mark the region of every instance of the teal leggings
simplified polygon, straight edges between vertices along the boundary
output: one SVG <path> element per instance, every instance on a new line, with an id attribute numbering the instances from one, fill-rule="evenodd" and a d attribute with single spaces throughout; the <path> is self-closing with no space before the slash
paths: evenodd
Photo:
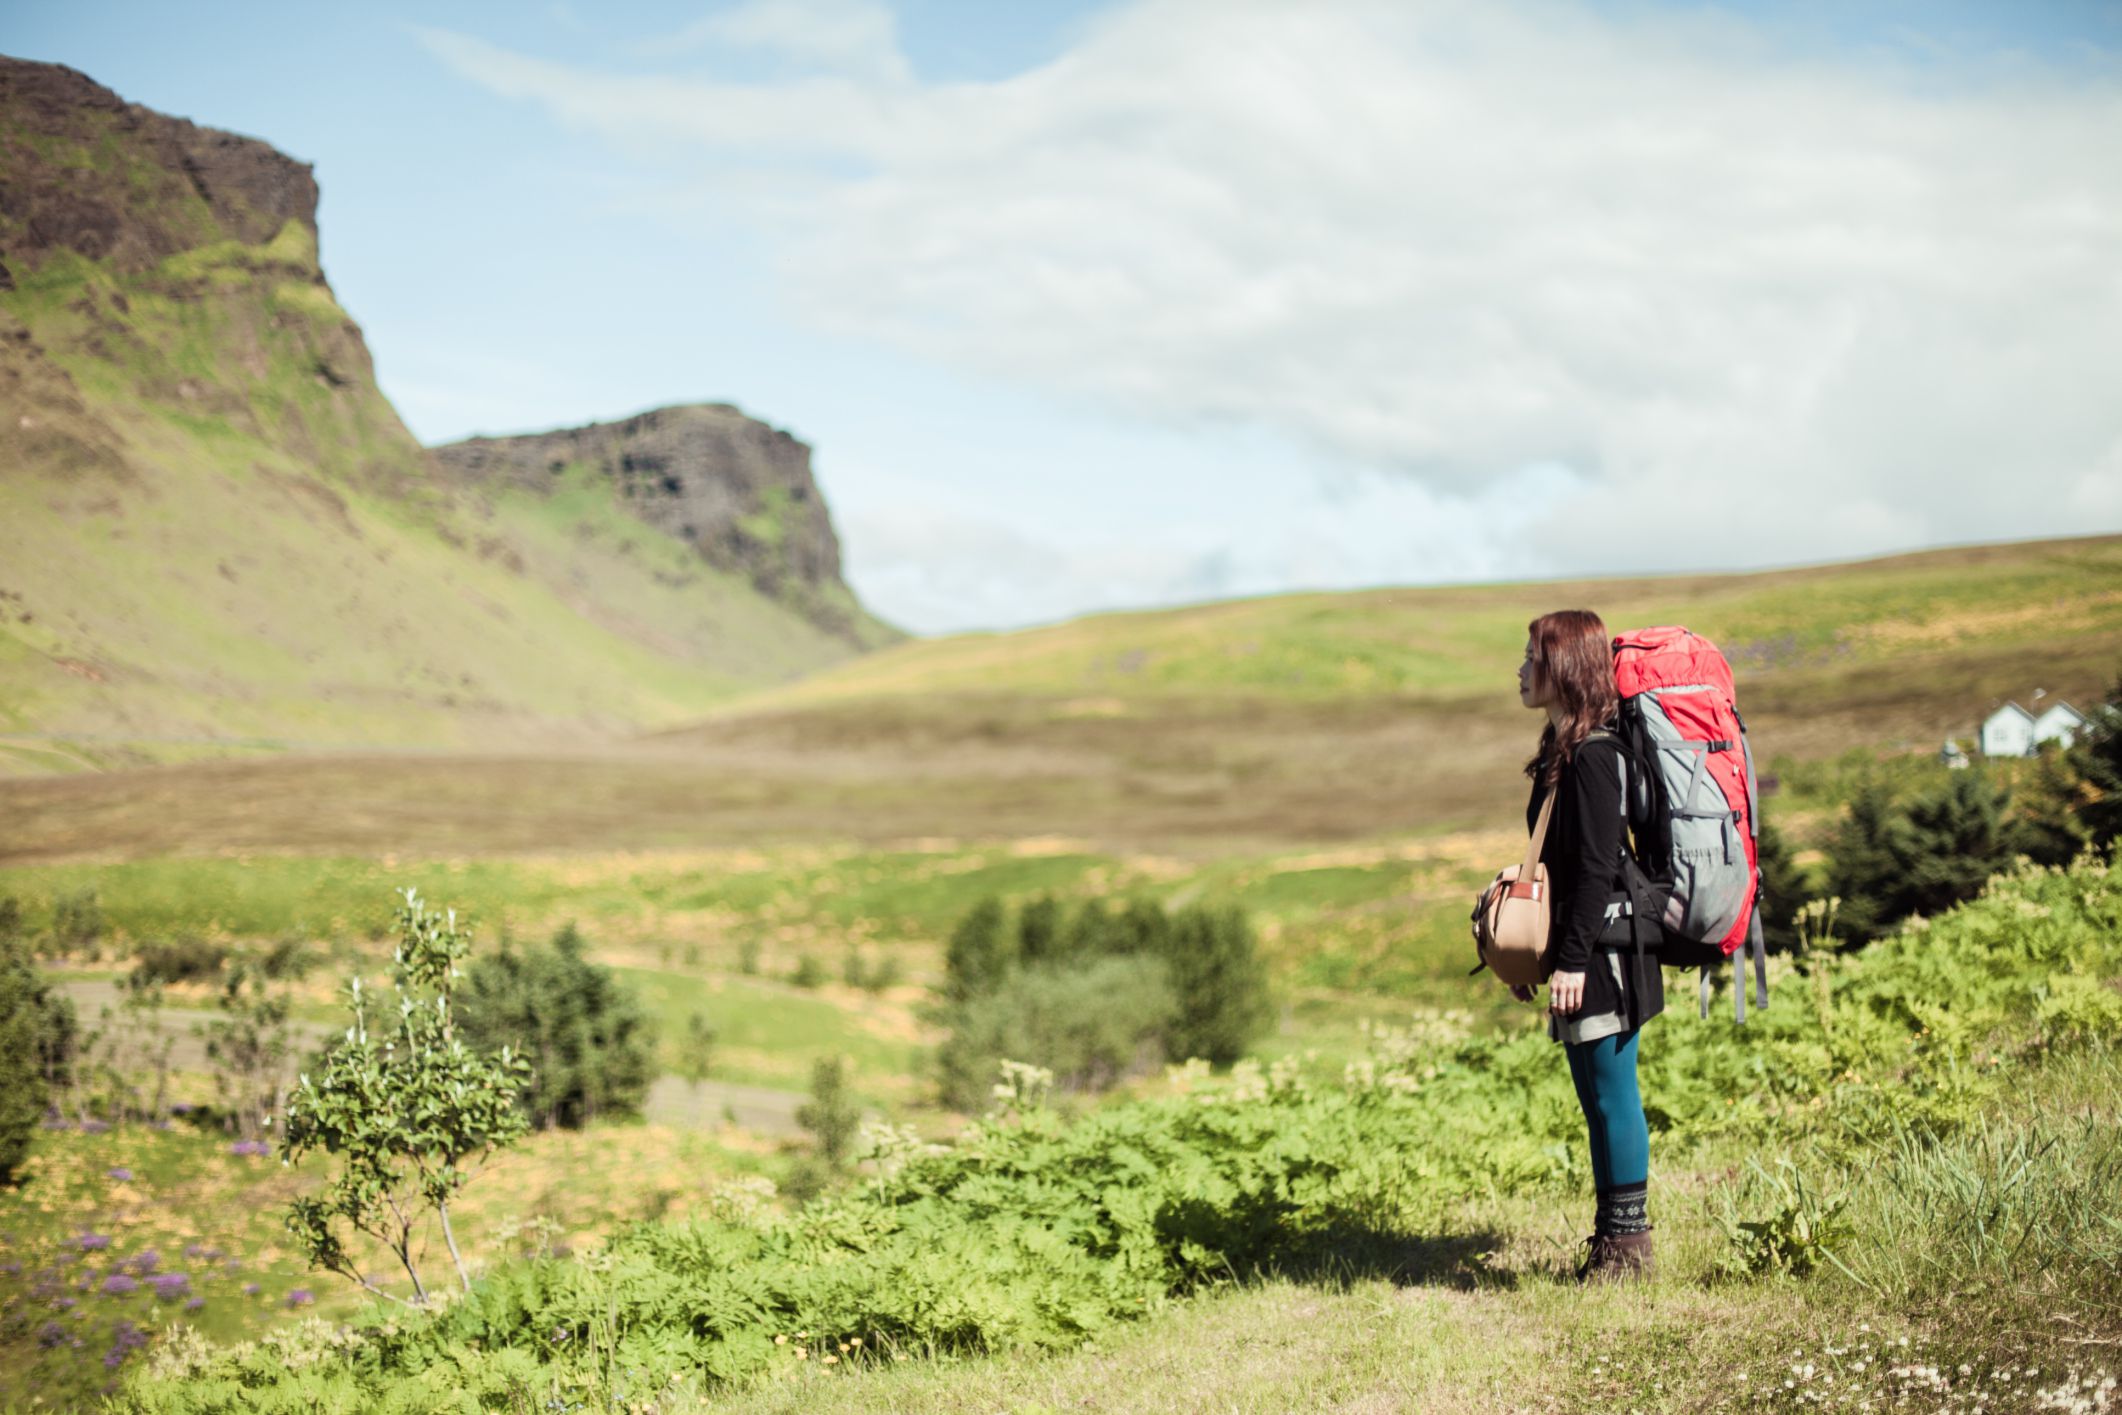
<path id="1" fill-rule="evenodd" d="M 1637 1030 L 1632 1030 L 1583 1044 L 1565 1044 L 1570 1071 L 1587 1123 L 1595 1185 L 1600 1192 L 1648 1182 L 1648 1130 L 1637 1081 Z"/>

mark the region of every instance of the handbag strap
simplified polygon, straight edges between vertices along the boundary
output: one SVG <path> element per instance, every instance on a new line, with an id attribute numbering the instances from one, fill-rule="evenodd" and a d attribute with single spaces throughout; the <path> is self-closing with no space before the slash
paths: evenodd
<path id="1" fill-rule="evenodd" d="M 1551 788 L 1543 801 L 1529 839 L 1526 855 L 1519 871 L 1518 882 L 1522 888 L 1515 888 L 1510 892 L 1517 897 L 1538 897 L 1534 886 L 1535 872 L 1551 817 L 1556 791 Z"/>

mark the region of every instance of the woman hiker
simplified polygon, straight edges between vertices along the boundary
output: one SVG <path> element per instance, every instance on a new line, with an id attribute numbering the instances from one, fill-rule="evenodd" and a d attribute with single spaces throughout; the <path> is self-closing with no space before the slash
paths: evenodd
<path id="1" fill-rule="evenodd" d="M 1663 1009 L 1662 981 L 1655 956 L 1643 960 L 1619 943 L 1602 947 L 1602 935 L 1626 934 L 1628 925 L 1609 926 L 1608 905 L 1627 899 L 1619 884 L 1626 832 L 1623 792 L 1626 757 L 1614 731 L 1618 700 L 1609 634 L 1600 617 L 1588 611 L 1567 609 L 1533 620 L 1518 681 L 1522 705 L 1548 715 L 1536 753 L 1525 768 L 1534 785 L 1526 812 L 1529 832 L 1549 792 L 1557 796 L 1541 854 L 1550 883 L 1549 1033 L 1562 1044 L 1587 1125 L 1597 1204 L 1594 1230 L 1578 1279 L 1609 1280 L 1649 1275 L 1652 1265 L 1652 1231 L 1647 1215 L 1648 1133 L 1636 1075 L 1639 1027 Z M 1534 988 L 1513 988 L 1520 1001 L 1533 1001 Z"/>

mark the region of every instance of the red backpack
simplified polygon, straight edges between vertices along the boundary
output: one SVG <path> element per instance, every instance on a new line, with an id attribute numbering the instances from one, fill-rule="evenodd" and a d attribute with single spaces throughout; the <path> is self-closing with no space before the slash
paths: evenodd
<path id="1" fill-rule="evenodd" d="M 1613 640 L 1621 741 L 1627 759 L 1635 764 L 1625 801 L 1635 848 L 1624 868 L 1630 911 L 1636 920 L 1657 920 L 1660 930 L 1636 932 L 1639 950 L 1649 937 L 1662 963 L 1701 968 L 1701 1010 L 1707 1016 L 1712 967 L 1753 945 L 1757 1007 L 1767 1007 L 1765 948 L 1758 911 L 1758 797 L 1753 758 L 1736 702 L 1731 668 L 1714 644 L 1682 627 L 1659 627 L 1622 634 Z M 1735 1012 L 1742 1023 L 1747 1011 L 1743 976 L 1735 988 Z"/>

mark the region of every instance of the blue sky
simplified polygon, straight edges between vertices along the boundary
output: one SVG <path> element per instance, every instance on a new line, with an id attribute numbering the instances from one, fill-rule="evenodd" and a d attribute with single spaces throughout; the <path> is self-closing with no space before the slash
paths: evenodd
<path id="1" fill-rule="evenodd" d="M 729 400 L 811 442 L 857 592 L 885 616 L 923 632 L 1020 625 L 1097 609 L 1298 588 L 1792 563 L 1996 537 L 2122 529 L 2122 65 L 2122 3 L 1459 4 L 1452 0 L 1134 0 L 1096 5 L 787 0 L 681 5 L 155 5 L 18 3 L 0 21 L 0 50 L 75 66 L 136 102 L 265 139 L 318 167 L 325 270 L 368 337 L 385 390 L 424 441 L 573 424 L 676 401 Z M 1660 533 L 1674 503 L 1731 506 L 1714 537 Z"/>

